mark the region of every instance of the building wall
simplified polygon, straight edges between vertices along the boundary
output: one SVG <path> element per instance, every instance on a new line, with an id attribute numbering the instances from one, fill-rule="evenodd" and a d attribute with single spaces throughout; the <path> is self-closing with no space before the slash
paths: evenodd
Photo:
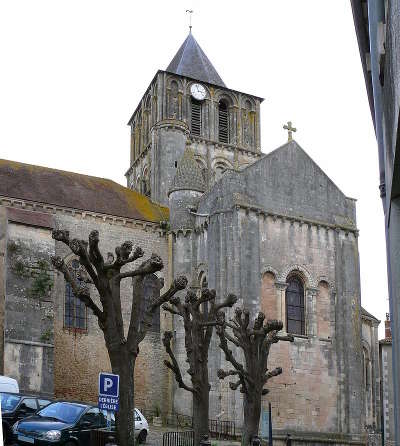
<path id="1" fill-rule="evenodd" d="M 393 388 L 392 357 L 392 345 L 391 341 L 382 340 L 379 345 L 380 355 L 380 364 L 381 380 L 382 414 L 383 420 L 384 442 L 385 446 L 395 446 L 395 428 Z"/>
<path id="2" fill-rule="evenodd" d="M 348 199 L 295 143 L 290 143 L 268 155 L 241 172 L 229 172 L 222 176 L 200 200 L 196 222 L 193 228 L 175 231 L 174 268 L 179 263 L 181 269 L 191 275 L 192 283 L 197 283 L 201 272 L 206 271 L 209 287 L 216 290 L 218 300 L 230 292 L 239 295 L 238 305 L 247 307 L 253 316 L 261 309 L 267 311 L 267 317 L 282 319 L 286 328 L 285 293 L 288 275 L 294 271 L 303 281 L 305 292 L 305 316 L 306 332 L 304 336 L 296 335 L 294 343 L 279 343 L 271 348 L 270 367 L 283 366 L 284 373 L 269 382 L 270 393 L 264 398 L 264 405 L 271 401 L 275 428 L 282 431 L 293 430 L 300 435 L 325 433 L 331 439 L 340 434 L 355 441 L 362 441 L 365 424 L 362 379 L 362 338 L 358 247 L 354 200 Z M 223 413 L 223 418 L 233 420 L 240 426 L 242 422 L 242 395 L 229 389 L 229 380 L 219 381 L 216 375 L 218 368 L 230 368 L 221 354 L 214 336 L 211 344 L 209 358 L 210 392 L 210 417 Z M 190 409 L 190 396 L 178 390 L 174 399 L 176 408 L 180 410 Z M 174 321 L 176 333 L 176 351 L 183 365 L 185 360 L 181 327 Z M 231 349 L 240 355 L 233 345 Z"/>
<path id="3" fill-rule="evenodd" d="M 59 255 L 67 261 L 72 260 L 74 254 L 64 245 L 51 239 L 52 226 L 70 230 L 70 237 L 86 239 L 93 228 L 99 231 L 101 252 L 105 255 L 126 240 L 131 240 L 145 251 L 144 259 L 154 252 L 160 255 L 164 263 L 164 268 L 159 275 L 165 278 L 165 286 L 169 287 L 168 246 L 166 237 L 157 224 L 117 219 L 112 217 L 70 210 L 49 210 L 48 214 L 41 211 L 40 215 L 50 218 L 51 223 L 44 227 L 43 221 L 32 221 L 32 215 L 37 218 L 38 212 L 33 210 L 18 210 L 18 222 L 13 221 L 16 208 L 0 206 L 0 214 L 7 212 L 6 292 L 5 341 L 4 363 L 6 375 L 16 378 L 22 391 L 53 395 L 59 398 L 66 398 L 97 402 L 98 372 L 111 370 L 102 333 L 93 314 L 88 309 L 88 331 L 84 332 L 64 327 L 64 313 L 65 281 L 62 275 L 51 268 L 50 255 Z M 154 409 L 157 405 L 165 411 L 170 411 L 170 400 L 169 377 L 162 367 L 154 367 L 155 363 L 161 362 L 165 354 L 161 339 L 161 332 L 169 328 L 171 323 L 169 315 L 161 310 L 160 319 L 161 331 L 149 333 L 141 344 L 135 374 L 137 380 L 136 393 L 137 406 L 144 409 Z M 122 306 L 126 331 L 129 321 L 131 298 L 131 279 L 124 279 L 121 288 Z M 46 262 L 45 272 L 49 278 L 47 291 L 33 294 L 41 260 Z M 92 285 L 91 295 L 100 306 L 98 295 Z"/>

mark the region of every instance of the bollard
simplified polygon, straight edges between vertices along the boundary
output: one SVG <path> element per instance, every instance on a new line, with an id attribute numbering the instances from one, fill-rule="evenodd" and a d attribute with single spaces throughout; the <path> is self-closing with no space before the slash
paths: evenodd
<path id="1" fill-rule="evenodd" d="M 211 446 L 211 441 L 209 439 L 208 435 L 204 435 L 201 441 L 200 442 L 200 446 Z"/>
<path id="2" fill-rule="evenodd" d="M 251 446 L 261 446 L 261 439 L 257 436 L 253 436 L 251 442 Z"/>

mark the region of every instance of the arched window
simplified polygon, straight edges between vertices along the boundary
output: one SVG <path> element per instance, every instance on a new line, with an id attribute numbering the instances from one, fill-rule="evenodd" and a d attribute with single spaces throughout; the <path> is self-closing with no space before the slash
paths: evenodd
<path id="1" fill-rule="evenodd" d="M 227 103 L 223 100 L 221 100 L 218 105 L 218 140 L 221 142 L 225 143 L 229 143 L 229 113 Z"/>
<path id="2" fill-rule="evenodd" d="M 74 295 L 70 284 L 66 281 L 65 288 L 65 296 L 64 319 L 64 327 L 70 329 L 83 331 L 87 331 L 87 310 L 85 304 Z M 81 267 L 79 261 L 75 258 L 69 265 L 75 277 L 79 278 L 79 271 Z"/>
<path id="3" fill-rule="evenodd" d="M 305 334 L 304 300 L 304 289 L 302 281 L 296 276 L 291 276 L 287 279 L 286 300 L 287 331 L 289 333 L 303 335 Z"/>
<path id="4" fill-rule="evenodd" d="M 201 135 L 202 121 L 202 110 L 201 102 L 198 101 L 192 98 L 191 101 L 191 131 L 193 135 L 199 136 Z"/>

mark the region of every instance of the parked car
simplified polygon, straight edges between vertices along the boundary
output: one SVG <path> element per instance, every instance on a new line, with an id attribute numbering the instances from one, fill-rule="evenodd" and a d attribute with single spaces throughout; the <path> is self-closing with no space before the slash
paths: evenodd
<path id="1" fill-rule="evenodd" d="M 87 446 L 90 442 L 91 431 L 107 427 L 106 412 L 100 410 L 94 405 L 79 402 L 57 401 L 50 404 L 35 414 L 16 423 L 13 427 L 13 439 L 16 444 L 21 446 L 32 445 L 32 444 L 40 446 L 50 445 L 75 446 Z M 139 442 L 145 442 L 148 431 L 148 425 L 147 421 L 140 411 L 135 409 L 135 434 Z M 115 427 L 115 421 L 112 420 L 112 431 Z"/>
<path id="2" fill-rule="evenodd" d="M 3 433 L 5 444 L 11 443 L 12 435 L 12 426 L 18 421 L 35 413 L 40 409 L 48 405 L 51 401 L 47 399 L 35 396 L 4 392 L 0 392 L 0 400 L 2 415 L 2 419 Z"/>
<path id="3" fill-rule="evenodd" d="M 0 375 L 0 392 L 20 393 L 19 392 L 19 388 L 18 383 L 15 379 L 5 376 Z"/>

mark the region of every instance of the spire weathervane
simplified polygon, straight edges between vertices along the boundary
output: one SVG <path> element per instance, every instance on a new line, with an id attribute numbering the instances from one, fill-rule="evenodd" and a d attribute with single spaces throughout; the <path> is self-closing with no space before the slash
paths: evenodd
<path id="1" fill-rule="evenodd" d="M 187 13 L 189 13 L 189 28 L 191 34 L 192 26 L 192 15 L 194 11 L 190 9 L 191 10 L 187 9 L 186 12 Z"/>
<path id="2" fill-rule="evenodd" d="M 284 125 L 283 128 L 288 131 L 288 141 L 292 141 L 293 137 L 292 136 L 292 132 L 296 132 L 297 130 L 296 128 L 292 127 L 292 122 L 288 120 L 287 125 Z"/>

